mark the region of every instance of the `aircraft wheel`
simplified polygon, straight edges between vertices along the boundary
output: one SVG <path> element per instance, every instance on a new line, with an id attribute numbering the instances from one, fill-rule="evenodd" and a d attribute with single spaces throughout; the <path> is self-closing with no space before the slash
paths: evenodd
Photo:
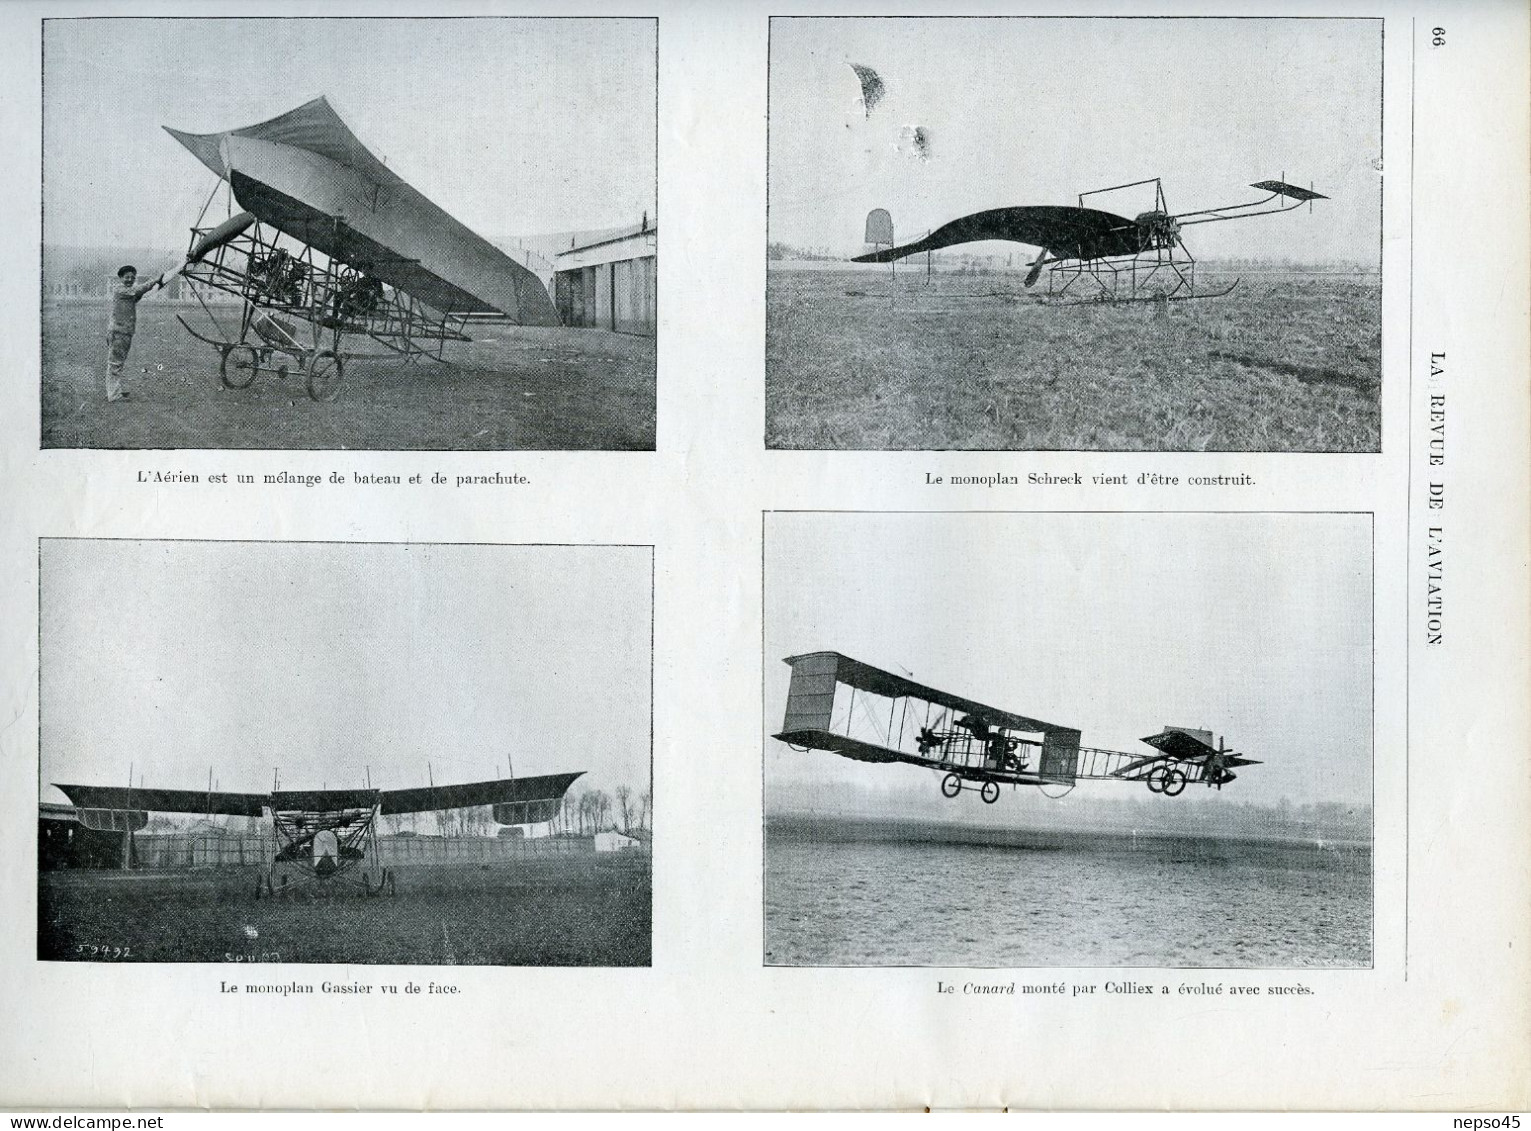
<path id="1" fill-rule="evenodd" d="M 258 373 L 259 356 L 255 348 L 241 343 L 223 348 L 220 364 L 220 376 L 223 386 L 232 389 L 245 389 L 255 380 Z"/>
<path id="2" fill-rule="evenodd" d="M 1177 796 L 1183 791 L 1187 783 L 1187 777 L 1183 772 L 1177 769 L 1168 769 L 1165 773 L 1161 791 L 1166 796 Z"/>
<path id="3" fill-rule="evenodd" d="M 994 804 L 998 799 L 1000 795 L 1000 789 L 998 784 L 993 781 L 986 781 L 983 785 L 981 791 L 981 797 L 985 804 Z"/>
<path id="4" fill-rule="evenodd" d="M 962 789 L 961 779 L 954 773 L 949 773 L 943 780 L 941 786 L 941 791 L 946 798 L 956 798 Z"/>
<path id="5" fill-rule="evenodd" d="M 1163 766 L 1154 768 L 1146 777 L 1146 783 L 1150 792 L 1158 793 L 1163 791 L 1166 770 Z"/>
<path id="6" fill-rule="evenodd" d="M 333 350 L 325 349 L 316 351 L 312 354 L 308 366 L 306 385 L 308 393 L 313 400 L 324 403 L 333 402 L 338 395 L 340 383 L 343 377 L 343 361 Z"/>

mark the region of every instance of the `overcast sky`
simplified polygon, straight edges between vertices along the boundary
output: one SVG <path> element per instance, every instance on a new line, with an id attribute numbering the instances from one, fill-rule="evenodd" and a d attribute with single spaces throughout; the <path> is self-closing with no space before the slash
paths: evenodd
<path id="1" fill-rule="evenodd" d="M 858 250 L 870 208 L 890 209 L 899 243 L 972 211 L 1009 205 L 1074 204 L 1081 191 L 1161 176 L 1172 213 L 1257 199 L 1248 184 L 1282 176 L 1332 197 L 1300 213 L 1197 227 L 1187 237 L 1196 256 L 1288 256 L 1301 262 L 1333 259 L 1377 262 L 1379 256 L 1381 21 L 1372 20 L 1258 19 L 784 19 L 770 25 L 770 238 L 799 245 Z M 1086 202 L 1130 217 L 1153 206 L 1152 188 Z M 859 104 L 860 86 L 851 62 L 876 69 L 887 92 L 867 115 Z M 921 162 L 902 139 L 911 124 L 926 127 L 931 157 Z"/>
<path id="2" fill-rule="evenodd" d="M 1151 753 L 1137 740 L 1170 725 L 1210 730 L 1264 765 L 1240 771 L 1238 798 L 1257 803 L 1372 800 L 1372 700 L 1371 528 L 1368 515 L 1023 514 L 771 514 L 767 522 L 765 656 L 767 733 L 781 730 L 790 671 L 786 656 L 828 649 L 1000 709 L 1080 729 L 1086 746 Z M 937 784 L 929 769 L 862 764 L 823 752 L 798 753 L 767 737 L 766 771 L 771 781 L 900 785 L 929 795 Z M 1128 787 L 1103 783 L 1081 789 L 1101 797 Z"/>
<path id="3" fill-rule="evenodd" d="M 651 569 L 648 548 L 44 540 L 41 567 L 41 800 L 66 801 L 49 783 L 126 785 L 131 763 L 135 782 L 166 788 L 206 789 L 209 766 L 223 790 L 267 792 L 276 766 L 284 789 L 361 786 L 368 766 L 375 787 L 402 788 L 428 784 L 427 762 L 437 784 L 505 777 L 508 756 L 518 777 L 586 769 L 582 783 L 610 791 L 617 784 L 648 788 L 650 743 Z"/>
<path id="4" fill-rule="evenodd" d="M 217 179 L 160 127 L 167 125 L 199 134 L 256 124 L 325 94 L 364 144 L 422 193 L 472 229 L 493 240 L 638 222 L 644 210 L 655 216 L 655 23 L 640 19 L 104 19 L 44 21 L 44 170 L 45 242 L 70 245 L 185 248 L 188 230 Z"/>

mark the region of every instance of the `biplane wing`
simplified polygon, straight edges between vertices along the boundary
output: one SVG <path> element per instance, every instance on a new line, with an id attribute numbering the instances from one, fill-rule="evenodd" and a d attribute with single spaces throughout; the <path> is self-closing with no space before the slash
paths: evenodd
<path id="1" fill-rule="evenodd" d="M 497 821 L 502 814 L 518 818 L 498 823 L 517 824 L 549 819 L 525 814 L 550 812 L 582 772 L 397 790 L 343 789 L 281 791 L 265 794 L 74 785 L 56 786 L 80 809 L 143 811 L 261 817 L 265 811 L 330 813 L 379 807 L 382 814 L 391 815 L 488 805 L 496 808 Z"/>
<path id="2" fill-rule="evenodd" d="M 919 241 L 854 257 L 853 262 L 884 263 L 916 254 L 965 243 L 987 240 L 1004 240 L 1042 248 L 1055 258 L 1088 260 L 1111 256 L 1135 254 L 1143 249 L 1140 228 L 1130 219 L 1100 210 L 1070 206 L 1021 206 L 980 211 L 947 223 Z"/>
<path id="3" fill-rule="evenodd" d="M 827 751 L 862 762 L 897 762 L 933 768 L 949 768 L 959 763 L 993 770 L 993 776 L 1030 783 L 1072 781 L 1079 752 L 1080 731 L 993 707 L 925 685 L 834 652 L 816 652 L 786 658 L 792 670 L 784 723 L 776 738 L 792 746 Z M 1037 754 L 1023 769 L 1016 755 L 1021 746 L 1020 736 L 1038 736 L 1027 741 Z"/>
<path id="4" fill-rule="evenodd" d="M 824 729 L 829 719 L 835 685 L 839 684 L 889 699 L 909 698 L 931 703 L 983 722 L 992 727 L 1034 732 L 1069 729 L 995 708 L 921 684 L 835 652 L 818 652 L 785 658 L 785 662 L 792 667 L 794 677 L 801 677 L 790 693 L 785 731 L 793 731 L 794 723 L 813 724 L 811 729 Z"/>
<path id="5" fill-rule="evenodd" d="M 270 226 L 413 297 L 445 315 L 498 315 L 524 326 L 558 326 L 560 321 L 549 295 L 536 275 L 442 210 L 398 176 L 360 142 L 325 98 L 321 97 L 267 121 L 218 133 L 195 134 L 166 127 L 166 131 L 218 176 L 228 181 L 240 206 Z"/>

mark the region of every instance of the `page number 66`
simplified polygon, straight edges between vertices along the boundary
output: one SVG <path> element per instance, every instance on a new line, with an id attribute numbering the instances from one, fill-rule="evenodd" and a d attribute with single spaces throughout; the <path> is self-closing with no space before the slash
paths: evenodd
<path id="1" fill-rule="evenodd" d="M 1446 30 L 1442 27 L 1435 27 L 1431 29 L 1431 37 L 1430 42 L 1431 46 L 1436 48 L 1445 46 L 1446 42 Z"/>

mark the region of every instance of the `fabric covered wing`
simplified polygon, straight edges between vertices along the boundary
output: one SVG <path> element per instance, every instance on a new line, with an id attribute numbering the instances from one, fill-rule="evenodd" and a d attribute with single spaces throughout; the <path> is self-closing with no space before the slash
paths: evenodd
<path id="1" fill-rule="evenodd" d="M 378 184 L 401 183 L 401 179 L 368 149 L 355 135 L 326 98 L 321 96 L 272 119 L 219 133 L 195 134 L 165 126 L 165 130 L 217 175 L 226 178 L 228 174 L 221 143 L 225 136 L 252 138 L 320 154 L 339 164 L 352 168 Z"/>
<path id="2" fill-rule="evenodd" d="M 268 224 L 378 278 L 443 313 L 497 313 L 521 326 L 559 326 L 557 311 L 539 278 L 411 187 L 361 143 L 322 97 L 266 122 L 210 135 L 165 129 L 213 172 L 229 181 L 240 204 Z M 366 257 L 370 267 L 347 256 L 347 251 Z"/>
<path id="3" fill-rule="evenodd" d="M 1042 248 L 1057 258 L 1086 259 L 1135 254 L 1144 247 L 1137 225 L 1127 218 L 1098 210 L 1065 206 L 1017 206 L 974 213 L 941 226 L 920 241 L 855 257 L 854 262 L 882 263 L 959 244 L 988 240 L 1004 240 Z"/>
<path id="4" fill-rule="evenodd" d="M 1167 727 L 1160 733 L 1146 737 L 1140 740 L 1174 758 L 1188 761 L 1204 758 L 1218 752 L 1214 746 L 1184 729 Z"/>
<path id="5" fill-rule="evenodd" d="M 508 779 L 444 786 L 382 791 L 382 814 L 414 813 L 462 807 L 548 801 L 561 798 L 583 771 L 535 777 Z"/>
<path id="6" fill-rule="evenodd" d="M 270 806 L 271 798 L 266 795 L 193 790 L 173 790 L 56 784 L 76 807 L 90 809 L 162 812 L 260 817 L 264 809 Z"/>
<path id="7" fill-rule="evenodd" d="M 271 226 L 337 260 L 378 279 L 444 314 L 497 313 L 499 308 L 449 282 L 422 266 L 420 262 L 400 255 L 367 236 L 338 217 L 330 216 L 236 171 L 230 175 L 237 199 Z"/>
<path id="8" fill-rule="evenodd" d="M 1253 183 L 1251 187 L 1269 192 L 1302 202 L 1329 199 L 1329 198 L 1310 189 L 1306 189 L 1276 180 L 1269 180 Z"/>
<path id="9" fill-rule="evenodd" d="M 793 681 L 816 682 L 821 692 L 826 690 L 832 700 L 834 683 L 840 683 L 890 698 L 912 697 L 960 711 L 991 726 L 1034 732 L 1056 732 L 1078 734 L 1075 730 L 995 708 L 921 684 L 835 652 L 817 652 L 788 657 L 783 661 L 793 668 Z"/>

